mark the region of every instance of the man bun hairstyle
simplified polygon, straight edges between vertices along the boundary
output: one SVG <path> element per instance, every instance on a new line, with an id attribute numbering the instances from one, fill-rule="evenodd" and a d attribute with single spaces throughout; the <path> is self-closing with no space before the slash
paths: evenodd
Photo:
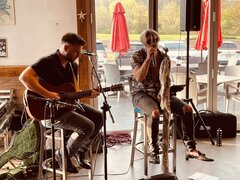
<path id="1" fill-rule="evenodd" d="M 81 45 L 81 46 L 85 45 L 86 41 L 79 35 L 74 33 L 67 33 L 63 35 L 62 39 L 62 43 L 68 43 L 72 45 Z"/>

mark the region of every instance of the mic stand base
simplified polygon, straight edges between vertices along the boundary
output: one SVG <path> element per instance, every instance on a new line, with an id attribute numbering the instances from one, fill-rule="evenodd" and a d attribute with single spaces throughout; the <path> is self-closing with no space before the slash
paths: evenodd
<path id="1" fill-rule="evenodd" d="M 212 145 L 215 145 L 215 143 L 212 137 L 207 128 L 205 123 L 204 122 L 204 121 L 198 111 L 192 100 L 193 99 L 187 99 L 183 100 L 187 103 L 190 103 L 196 114 L 198 119 L 198 123 L 199 121 L 202 125 L 205 131 L 205 132 L 211 141 Z"/>

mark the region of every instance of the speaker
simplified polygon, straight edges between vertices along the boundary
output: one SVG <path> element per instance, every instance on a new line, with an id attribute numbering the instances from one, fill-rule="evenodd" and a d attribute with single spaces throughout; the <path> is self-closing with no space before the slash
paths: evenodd
<path id="1" fill-rule="evenodd" d="M 180 30 L 183 31 L 199 31 L 201 26 L 201 4 L 202 0 L 180 0 Z"/>

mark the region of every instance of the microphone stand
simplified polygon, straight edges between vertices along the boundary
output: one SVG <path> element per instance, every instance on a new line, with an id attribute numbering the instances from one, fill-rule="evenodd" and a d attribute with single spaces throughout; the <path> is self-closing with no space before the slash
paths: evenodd
<path id="1" fill-rule="evenodd" d="M 101 106 L 102 112 L 103 122 L 104 134 L 104 138 L 103 136 L 104 142 L 104 179 L 107 180 L 107 145 L 106 138 L 107 140 L 106 135 L 106 112 L 108 111 L 112 120 L 112 123 L 115 123 L 114 119 L 110 110 L 111 106 L 109 106 L 105 93 L 102 91 L 102 87 L 101 82 L 97 74 L 96 67 L 95 69 L 91 56 L 93 55 L 88 55 L 88 58 L 91 64 L 93 72 L 93 74 L 97 80 L 98 81 L 98 85 L 100 89 L 100 91 L 102 94 L 104 99 L 102 107 Z"/>
<path id="2" fill-rule="evenodd" d="M 54 125 L 55 111 L 56 101 L 53 101 L 47 100 L 46 106 L 48 106 L 50 113 L 51 126 L 52 142 L 52 159 L 53 175 L 53 179 L 56 180 L 56 168 L 55 163 L 56 165 L 55 161 L 56 163 L 55 154 L 55 140 L 54 127 L 53 123 Z"/>
<path id="3" fill-rule="evenodd" d="M 190 45 L 189 40 L 190 42 L 189 35 L 189 30 L 187 30 L 187 44 L 186 61 L 186 98 L 187 99 L 183 100 L 189 104 L 190 103 L 196 114 L 199 122 L 201 123 L 205 131 L 205 132 L 209 138 L 213 146 L 214 144 L 215 146 L 215 143 L 210 133 L 209 132 L 203 119 L 198 111 L 191 98 L 189 98 L 189 79 L 190 81 L 189 74 L 189 43 Z"/>

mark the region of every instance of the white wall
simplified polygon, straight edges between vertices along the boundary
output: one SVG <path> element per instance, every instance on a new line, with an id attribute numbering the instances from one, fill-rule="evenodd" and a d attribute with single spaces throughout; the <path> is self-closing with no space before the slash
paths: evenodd
<path id="1" fill-rule="evenodd" d="M 27 65 L 31 64 L 37 60 L 41 57 L 56 51 L 55 50 L 59 47 L 61 38 L 62 35 L 67 32 L 77 32 L 76 0 L 15 0 L 15 13 L 16 21 L 15 25 L 0 25 L 0 38 L 7 38 L 8 48 L 8 58 L 0 58 L 0 65 Z"/>

